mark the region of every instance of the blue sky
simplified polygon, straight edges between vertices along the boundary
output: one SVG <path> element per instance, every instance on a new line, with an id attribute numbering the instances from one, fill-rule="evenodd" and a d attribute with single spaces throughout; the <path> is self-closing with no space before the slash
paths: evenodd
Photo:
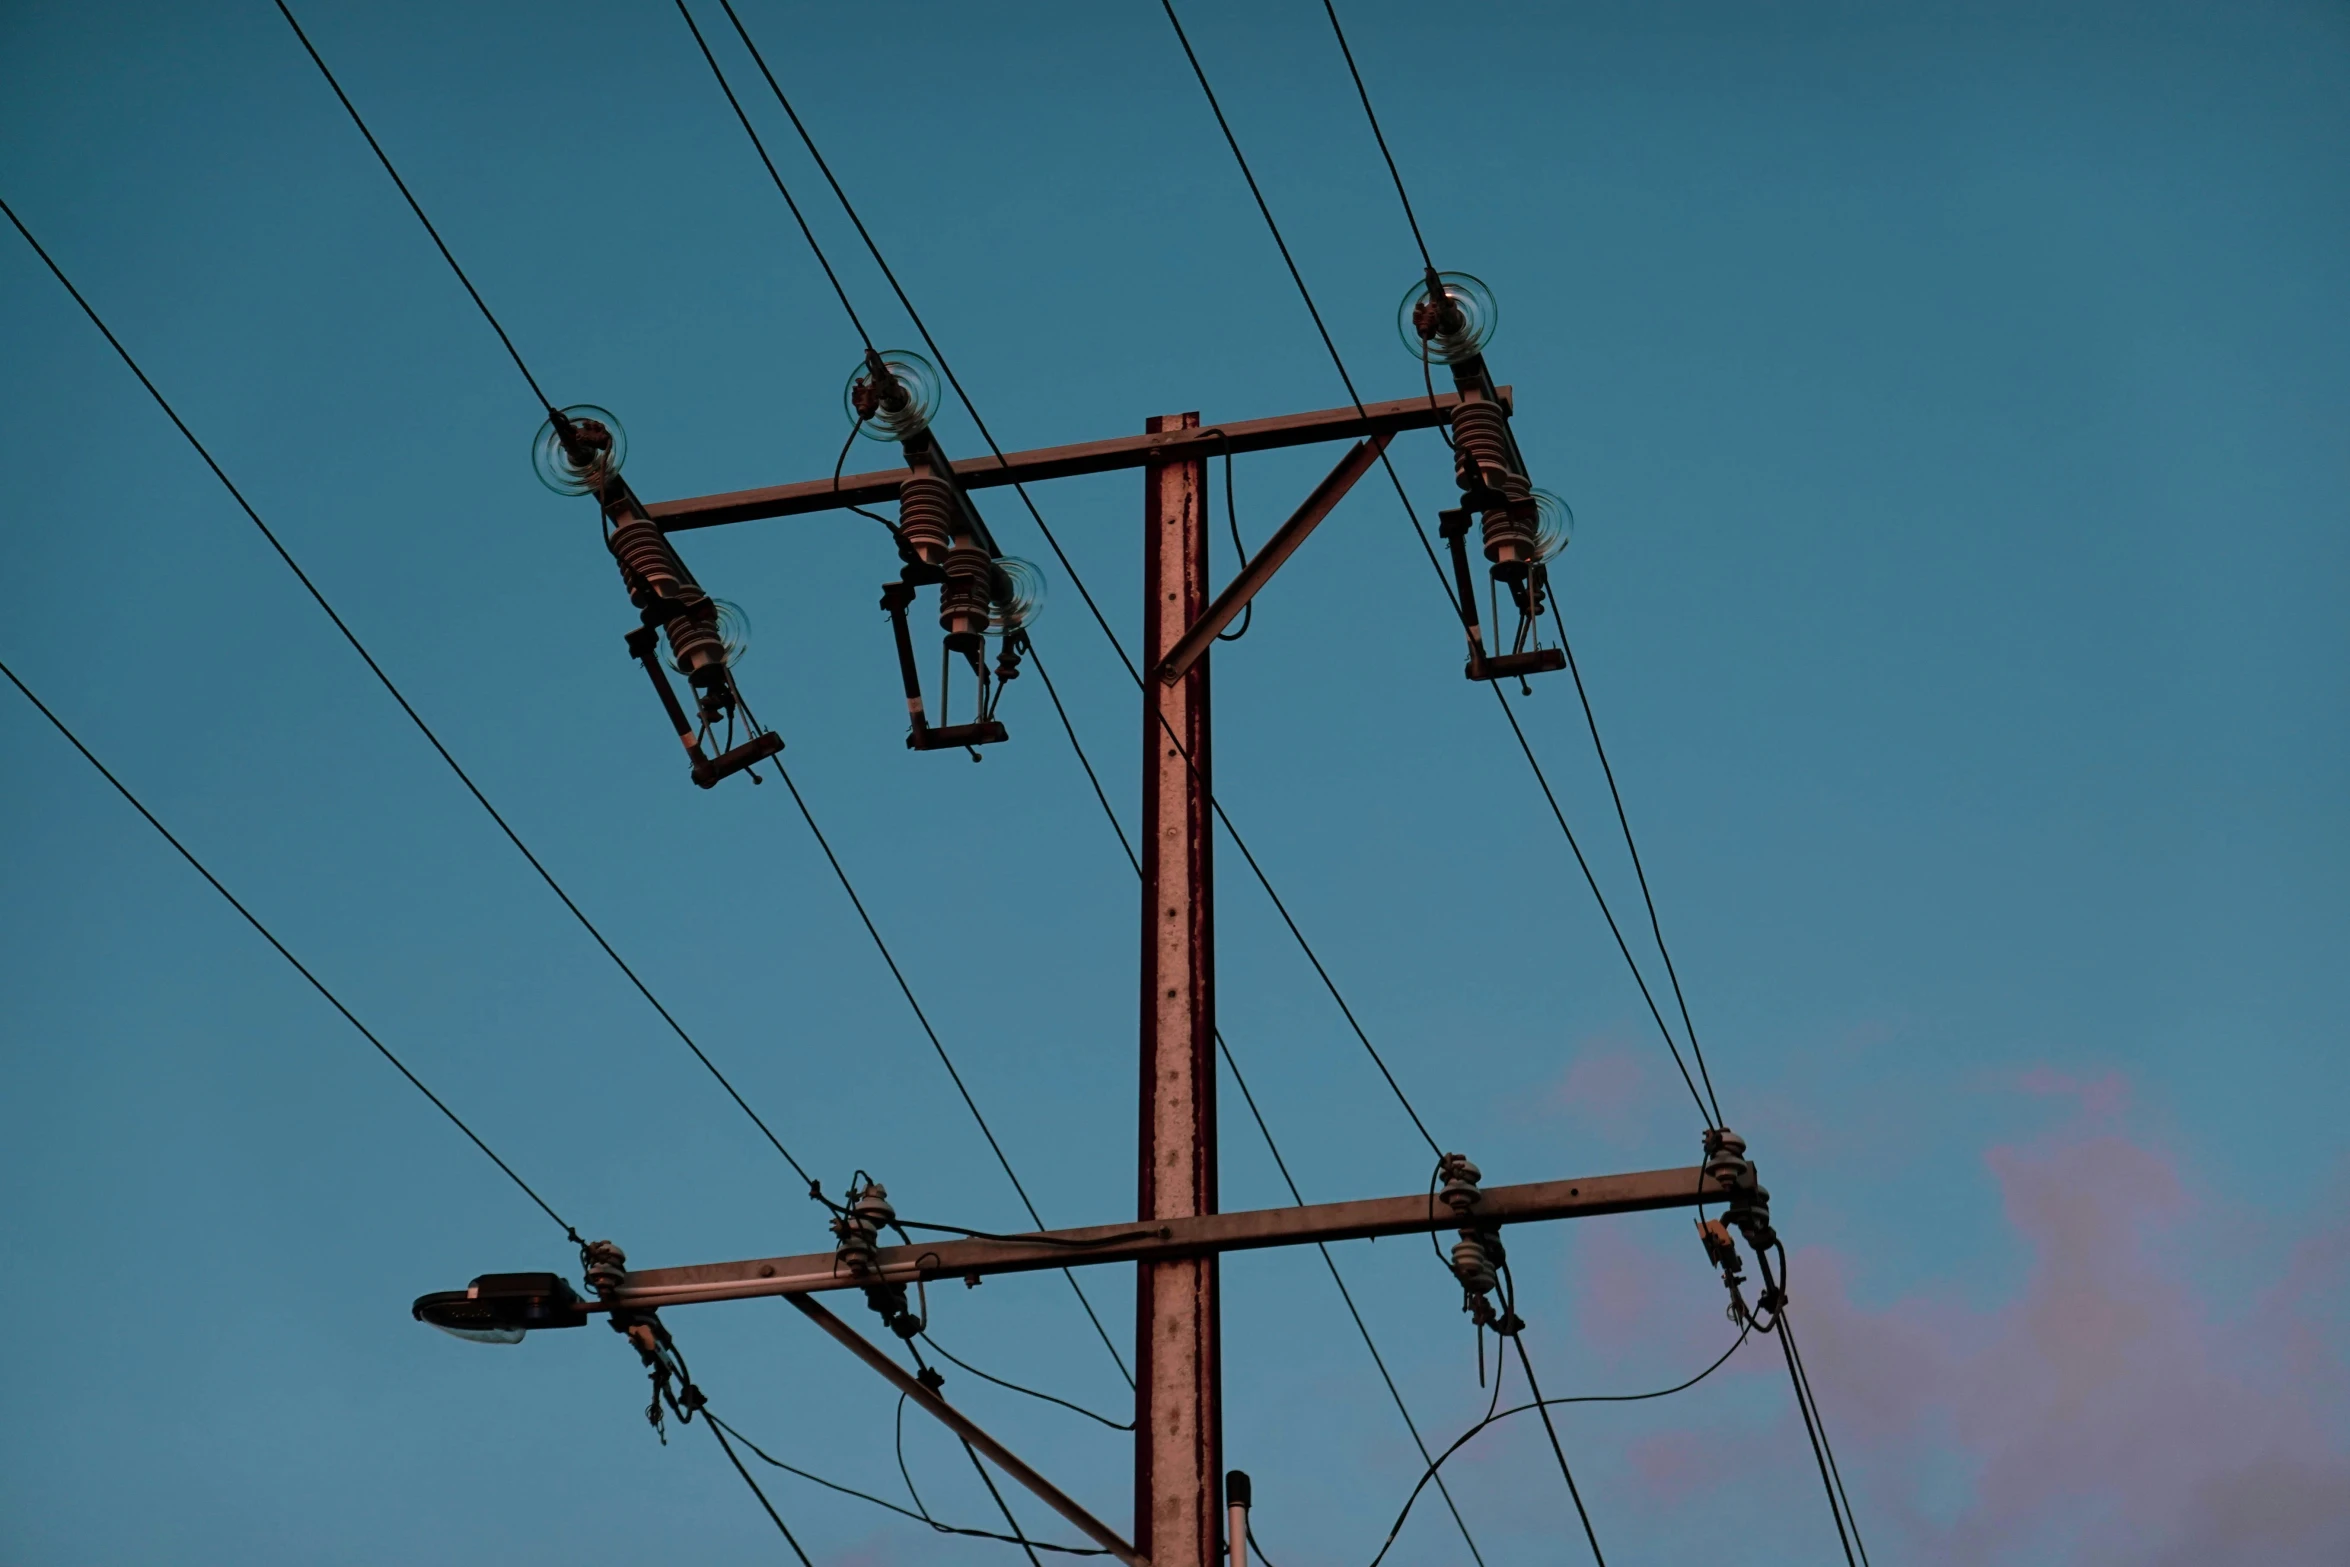
<path id="1" fill-rule="evenodd" d="M 1440 265 L 1474 272 L 1503 302 L 1497 366 L 1530 460 L 1580 518 L 1561 597 L 1730 1121 L 1750 1138 L 1793 1253 L 1798 1319 L 1864 1530 L 1889 1560 L 2338 1561 L 2349 1529 L 2338 1109 L 2349 988 L 2350 23 L 2318 6 L 1499 6 L 1437 16 L 1368 0 L 1344 8 Z M 0 1560 L 556 1561 L 677 1547 L 765 1554 L 772 1529 L 699 1432 L 658 1445 L 641 1379 L 600 1331 L 478 1351 L 416 1328 L 407 1302 L 508 1268 L 570 1268 L 563 1242 L 10 693 L 0 1232 L 18 1282 Z M 829 1180 L 883 1175 L 904 1212 L 1000 1228 L 1023 1216 L 788 800 L 774 787 L 693 791 L 621 645 L 629 616 L 585 505 L 541 489 L 526 390 L 269 5 L 0 10 L 0 187 L 490 795 L 794 1149 Z M 521 864 L 32 256 L 0 242 L 14 609 L 0 653 L 343 998 L 576 1223 L 648 1265 L 821 1248 L 821 1218 L 773 1154 Z M 1393 498 L 1366 486 L 1266 595 L 1247 640 L 1216 654 L 1219 792 L 1438 1138 L 1502 1182 L 1688 1162 L 1695 1119 L 1491 699 L 1460 680 L 1452 631 Z M 1335 405 L 1344 397 L 1156 7 L 749 3 L 745 16 L 997 433 L 1008 447 Z M 300 14 L 542 380 L 619 411 L 648 496 L 817 476 L 843 437 L 855 341 L 671 8 L 324 1 Z M 700 577 L 750 613 L 743 681 L 1050 1223 L 1111 1220 L 1133 1184 L 1133 881 L 1041 693 L 1024 680 L 1005 706 L 1014 739 L 975 766 L 903 751 L 877 529 L 840 519 L 775 520 L 686 541 Z M 1229 1265 L 1226 1445 L 1279 1567 L 1361 1567 L 1420 1467 L 1317 1261 L 1256 1254 Z M 1392 334 L 1416 259 L 1317 6 L 1194 5 L 1187 22 L 1366 396 L 1407 396 L 1418 374 Z M 1783 1376 L 1748 1351 L 1680 1398 L 1560 1419 L 1614 1558 L 1815 1562 L 1834 1547 Z M 1221 1022 L 1310 1199 L 1417 1189 L 1424 1149 L 1228 849 L 1218 912 Z M 1720 1293 L 1678 1216 L 1617 1219 L 1512 1238 L 1532 1348 L 1554 1395 L 1678 1382 L 1721 1351 Z M 899 1494 L 887 1391 L 768 1303 L 702 1307 L 673 1324 L 716 1404 L 779 1458 Z M 1424 1250 L 1355 1244 L 1339 1258 L 1424 1431 L 1447 1440 L 1483 1407 L 1455 1289 Z M 933 1302 L 939 1340 L 968 1360 L 1114 1410 L 1125 1395 L 1062 1285 L 1005 1279 Z M 1530 1426 L 1480 1439 L 1454 1489 L 1493 1567 L 1582 1549 Z M 1130 828 L 1140 723 L 1124 676 L 1058 568 L 1038 642 Z M 1137 483 L 1131 474 L 1055 484 L 1045 514 L 1123 634 L 1137 622 Z M 1124 1518 L 1125 1443 L 976 1382 L 948 1385 L 1106 1516 Z M 783 1475 L 769 1491 L 819 1561 L 890 1563 L 1008 1549 L 945 1539 Z M 1554 679 L 1521 705 L 1619 913 L 1637 894 L 1571 694 Z M 777 115 L 753 108 L 878 337 L 912 338 Z M 1238 465 L 1241 523 L 1262 537 L 1329 453 Z M 956 1452 L 910 1426 L 907 1454 L 932 1506 L 971 1522 L 989 1505 Z M 1229 1206 L 1281 1200 L 1254 1129 L 1228 1102 L 1221 1179 Z M 1393 1563 L 1466 1560 L 1447 1523 L 1415 1514 Z M 1447 493 L 1441 446 L 1399 443 L 1423 513 Z M 987 503 L 1010 549 L 1048 556 L 1011 505 Z M 1093 1285 L 1113 1325 L 1132 1297 L 1115 1269 Z M 940 422 L 958 452 L 979 442 L 959 413 Z"/>

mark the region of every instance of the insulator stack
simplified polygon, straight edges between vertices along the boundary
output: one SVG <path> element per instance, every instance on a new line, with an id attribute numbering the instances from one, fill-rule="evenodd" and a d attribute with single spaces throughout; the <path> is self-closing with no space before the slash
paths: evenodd
<path id="1" fill-rule="evenodd" d="M 976 654 L 984 645 L 984 636 L 990 623 L 994 584 L 993 560 L 986 550 L 968 541 L 955 544 L 945 555 L 940 596 L 940 624 L 951 650 Z"/>
<path id="2" fill-rule="evenodd" d="M 1465 493 L 1491 488 L 1496 477 L 1511 470 L 1507 415 L 1497 403 L 1481 400 L 1464 402 L 1454 409 L 1451 422 L 1456 453 L 1457 480 Z"/>
<path id="3" fill-rule="evenodd" d="M 874 1270 L 880 1237 L 895 1218 L 894 1209 L 887 1199 L 886 1189 L 877 1182 L 869 1182 L 860 1189 L 851 1191 L 848 1207 L 834 1218 L 831 1225 L 839 1242 L 835 1257 L 850 1274 L 863 1275 Z"/>
<path id="4" fill-rule="evenodd" d="M 632 601 L 641 609 L 649 609 L 659 603 L 685 600 L 694 582 L 657 526 L 640 516 L 623 522 L 610 533 L 607 543 L 620 568 Z"/>
<path id="5" fill-rule="evenodd" d="M 909 563 L 937 568 L 945 559 L 951 547 L 959 507 L 955 489 L 947 480 L 925 473 L 907 480 L 900 491 L 900 516 L 897 540 L 900 556 Z"/>
<path id="6" fill-rule="evenodd" d="M 683 613 L 668 620 L 664 627 L 670 646 L 674 667 L 700 685 L 705 683 L 704 672 L 722 671 L 727 662 L 726 650 L 718 629 L 717 603 L 703 596 Z"/>
<path id="7" fill-rule="evenodd" d="M 1521 474 L 1509 472 L 1502 475 L 1501 488 L 1503 504 L 1487 508 L 1482 517 L 1483 548 L 1486 559 L 1493 564 L 1496 576 L 1506 580 L 1524 576 L 1532 563 L 1541 558 L 1538 538 L 1539 518 L 1529 481 Z"/>

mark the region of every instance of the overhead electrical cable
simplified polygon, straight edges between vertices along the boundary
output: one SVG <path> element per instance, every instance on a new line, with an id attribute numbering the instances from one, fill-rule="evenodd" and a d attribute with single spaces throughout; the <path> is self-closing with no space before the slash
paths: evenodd
<path id="1" fill-rule="evenodd" d="M 1026 1211 L 1040 1231 L 1046 1227 L 1017 1174 L 843 868 L 781 760 L 776 757 L 774 766 L 868 933 Z M 772 160 L 684 0 L 677 0 L 677 8 L 707 65 L 836 294 L 853 327 L 869 353 L 876 350 L 846 290 Z M 1061 1270 L 1098 1335 L 1131 1389 L 1134 1379 L 1072 1269 Z M 739 33 L 742 24 L 727 10 Z"/>
<path id="2" fill-rule="evenodd" d="M 1317 1243 L 1317 1249 L 1376 1368 L 1425 1463 L 1433 1464 L 1420 1431 L 1326 1243 Z M 1215 1042 L 1295 1206 L 1306 1206 L 1302 1194 L 1219 1027 L 1214 1030 Z M 1053 702 L 1072 747 L 1090 783 L 1125 857 L 1140 877 L 1139 859 L 1056 695 Z M 1439 1476 L 1435 1483 L 1451 1513 L 1474 1560 L 1483 1567 L 1482 1555 L 1457 1505 Z"/>
<path id="3" fill-rule="evenodd" d="M 831 1490 L 864 1501 L 925 1525 L 937 1532 L 1012 1543 L 1021 1543 L 1010 1536 L 987 1530 L 949 1525 L 869 1493 L 831 1480 L 773 1457 L 735 1427 L 704 1410 L 701 1417 L 718 1426 L 761 1461 L 777 1469 Z M 1034 1548 L 1070 1555 L 1092 1556 L 1110 1554 L 1099 1547 L 1073 1547 L 1034 1540 Z"/>
<path id="4" fill-rule="evenodd" d="M 1047 1227 L 888 946 L 780 757 L 770 760 L 897 985 L 1019 1199 L 1039 1231 Z M 1061 1269 L 1102 1341 L 1131 1388 L 1133 1377 L 1071 1268 Z"/>
<path id="5" fill-rule="evenodd" d="M 683 0 L 675 0 L 680 13 L 719 86 L 834 291 L 846 315 L 868 353 L 877 351 L 845 288 L 782 177 Z M 848 448 L 844 443 L 843 462 Z M 856 438 L 853 430 L 849 442 Z"/>
<path id="6" fill-rule="evenodd" d="M 1613 772 L 1597 727 L 1591 704 L 1560 615 L 1556 594 L 1550 600 L 1554 624 L 1587 721 L 1596 756 L 1602 768 L 1649 917 L 1653 937 L 1666 970 L 1699 1075 L 1713 1109 L 1712 1124 L 1718 1127 L 1725 1124 L 1684 992 L 1662 931 L 1653 897 Z"/>
<path id="7" fill-rule="evenodd" d="M 1365 407 L 1340 354 L 1197 55 L 1170 0 L 1160 2 L 1283 261 L 1350 398 L 1360 414 Z M 1449 606 L 1459 611 L 1452 589 L 1401 480 L 1384 451 L 1380 459 Z M 1586 863 L 1585 876 L 1643 996 L 1649 997 L 1648 984 L 1616 925 L 1614 917 Z M 1672 1055 L 1709 1125 L 1717 1123 L 1680 1060 L 1679 1046 L 1651 997 L 1648 1002 Z M 1563 830 L 1567 827 L 1537 759 L 1520 732 L 1520 746 Z M 1492 688 L 1506 715 L 1510 710 L 1497 681 Z M 1583 858 L 1569 829 L 1566 834 L 1580 864 Z M 1514 732 L 1518 728 L 1513 714 L 1509 720 Z"/>
<path id="8" fill-rule="evenodd" d="M 1743 1325 L 1738 1336 L 1724 1353 L 1696 1375 L 1670 1387 L 1635 1394 L 1579 1395 L 1537 1400 L 1488 1414 L 1456 1439 L 1433 1461 L 1409 1494 L 1371 1567 L 1378 1567 L 1398 1536 L 1421 1491 L 1437 1477 L 1442 1465 L 1479 1435 L 1499 1421 L 1540 1408 L 1589 1403 L 1639 1402 L 1678 1394 L 1711 1377 L 1746 1341 L 1752 1327 Z"/>
<path id="9" fill-rule="evenodd" d="M 1551 600 L 1552 613 L 1587 722 L 1596 753 L 1609 786 L 1618 819 L 1650 919 L 1652 933 L 1676 1000 L 1686 1037 L 1710 1106 L 1709 1124 L 1717 1127 L 1723 1124 L 1719 1102 L 1710 1079 L 1686 998 L 1662 932 L 1654 901 L 1620 795 L 1598 731 L 1589 699 L 1565 633 L 1555 593 Z M 1401 175 L 1335 9 L 1334 0 L 1323 0 L 1325 12 L 1399 201 L 1425 269 L 1434 272 L 1434 264 Z M 1549 786 L 1529 747 L 1526 755 L 1547 798 L 1550 794 Z M 1634 975 L 1646 997 L 1648 986 L 1635 965 Z M 1615 923 L 1602 898 L 1602 908 L 1612 929 Z M 1553 799 L 1554 814 L 1559 814 L 1563 831 L 1566 825 Z M 1583 861 L 1579 847 L 1574 850 L 1579 863 Z M 1572 832 L 1567 832 L 1570 846 L 1574 847 Z M 1497 696 L 1501 694 L 1498 681 L 1495 686 Z M 1669 1029 L 1666 1041 L 1671 1044 Z"/>
<path id="10" fill-rule="evenodd" d="M 1424 267 L 1431 272 L 1436 269 L 1419 225 L 1402 177 L 1380 125 L 1365 85 L 1331 0 L 1323 0 L 1324 8 L 1402 207 Z"/>
<path id="11" fill-rule="evenodd" d="M 0 663 L 0 672 L 82 757 L 247 923 L 399 1073 L 576 1245 L 582 1242 L 578 1232 L 390 1048 L 163 824 L 6 663 Z"/>
<path id="12" fill-rule="evenodd" d="M 511 339 L 386 154 L 284 0 L 274 0 L 279 10 L 386 172 L 528 384 L 538 403 L 553 415 L 557 406 L 547 397 Z"/>
<path id="13" fill-rule="evenodd" d="M 1000 466 L 1009 462 L 955 372 L 827 162 L 729 0 L 719 0 L 743 44 L 927 348 Z M 1207 793 L 1215 812 L 1303 951 L 1424 1140 L 1435 1146 L 1422 1120 L 1355 1017 L 1323 965 L 1211 790 Z M 1138 689 L 1143 688 L 1143 677 L 1022 483 L 1012 486 Z M 1168 734 L 1196 775 L 1196 765 L 1170 727 Z"/>
<path id="14" fill-rule="evenodd" d="M 77 287 L 4 200 L 0 200 L 0 215 L 4 213 L 139 382 L 384 689 L 502 833 L 576 921 L 803 1181 L 814 1179 L 685 1028 L 616 949 L 479 787 L 212 455 Z"/>

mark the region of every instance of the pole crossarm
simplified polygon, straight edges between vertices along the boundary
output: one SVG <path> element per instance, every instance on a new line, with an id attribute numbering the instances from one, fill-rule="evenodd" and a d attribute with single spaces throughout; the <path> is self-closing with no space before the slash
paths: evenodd
<path id="1" fill-rule="evenodd" d="M 951 464 L 954 481 L 966 490 L 1144 467 L 1155 463 L 1268 450 L 1445 425 L 1464 398 L 1456 391 L 1386 402 L 1135 436 L 961 460 Z M 651 503 L 645 510 L 664 533 L 894 501 L 913 470 L 902 468 L 721 494 Z M 1504 409 L 1510 407 L 1511 387 L 1496 390 Z"/>
<path id="2" fill-rule="evenodd" d="M 987 1239 L 880 1248 L 870 1269 L 851 1273 L 832 1252 L 629 1272 L 624 1286 L 584 1309 L 652 1309 L 710 1301 L 805 1294 L 891 1282 L 907 1283 L 1108 1263 L 1167 1260 L 1233 1251 L 1425 1232 L 1457 1227 L 1460 1219 L 1425 1193 L 1408 1196 L 1204 1215 L 1143 1225 L 1115 1224 Z M 1732 1193 L 1693 1167 L 1486 1188 L 1473 1212 L 1482 1225 L 1522 1223 L 1677 1208 L 1730 1200 Z"/>

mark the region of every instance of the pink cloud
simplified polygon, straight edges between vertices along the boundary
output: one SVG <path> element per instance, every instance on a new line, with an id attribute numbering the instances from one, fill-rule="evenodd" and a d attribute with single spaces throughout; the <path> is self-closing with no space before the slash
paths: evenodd
<path id="1" fill-rule="evenodd" d="M 1795 1256 L 1796 1319 L 1821 1401 L 1868 1478 L 1862 1519 L 1907 1534 L 1905 1554 L 1933 1563 L 1982 1564 L 2061 1548 L 2065 1560 L 2164 1567 L 2190 1562 L 2257 1561 L 2268 1567 L 2350 1561 L 2350 1463 L 2324 1413 L 2341 1389 L 2342 1360 L 2311 1311 L 2338 1310 L 2344 1225 L 2296 1258 L 2247 1320 L 2228 1322 L 2203 1305 L 2164 1257 L 2195 1209 L 2170 1158 L 2109 1133 L 1987 1153 L 2008 1219 L 2033 1256 L 2018 1298 L 1982 1312 L 1923 1299 L 1872 1311 L 1851 1302 L 1839 1258 L 1809 1249 Z M 1957 1457 L 1972 1476 L 1963 1505 L 1939 1518 L 1920 1500 L 1929 1471 Z M 2083 1106 L 2115 1100 L 2097 1084 Z"/>

